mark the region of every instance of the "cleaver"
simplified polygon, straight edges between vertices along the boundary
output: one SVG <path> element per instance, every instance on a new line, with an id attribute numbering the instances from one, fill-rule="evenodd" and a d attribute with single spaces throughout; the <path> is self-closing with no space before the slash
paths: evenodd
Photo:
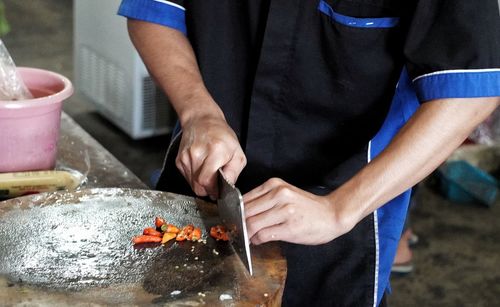
<path id="1" fill-rule="evenodd" d="M 219 214 L 223 222 L 229 233 L 231 243 L 235 251 L 251 275 L 253 274 L 249 241 L 244 214 L 244 208 L 242 196 L 239 190 L 225 178 L 223 171 L 219 168 L 218 176 L 219 197 L 217 201 Z"/>

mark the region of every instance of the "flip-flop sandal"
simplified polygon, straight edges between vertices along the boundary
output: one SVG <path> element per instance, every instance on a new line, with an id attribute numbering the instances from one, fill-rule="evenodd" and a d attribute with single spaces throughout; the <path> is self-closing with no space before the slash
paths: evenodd
<path id="1" fill-rule="evenodd" d="M 407 261 L 409 262 L 397 263 L 393 264 L 391 270 L 392 273 L 403 274 L 407 274 L 413 271 L 414 267 L 413 262 L 411 261 Z"/>
<path id="2" fill-rule="evenodd" d="M 416 245 L 419 241 L 419 236 L 413 233 L 409 236 L 408 240 L 408 244 L 411 246 L 413 246 Z"/>
<path id="3" fill-rule="evenodd" d="M 408 263 L 394 264 L 391 269 L 391 273 L 400 274 L 408 274 L 412 272 L 414 268 L 413 264 L 410 262 L 406 262 Z"/>

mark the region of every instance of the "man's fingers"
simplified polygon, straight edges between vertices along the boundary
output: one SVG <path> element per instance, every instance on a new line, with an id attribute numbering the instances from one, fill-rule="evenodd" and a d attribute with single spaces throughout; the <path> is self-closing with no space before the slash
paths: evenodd
<path id="1" fill-rule="evenodd" d="M 252 202 L 256 199 L 269 192 L 277 187 L 286 185 L 286 182 L 278 178 L 272 178 L 268 180 L 263 184 L 250 191 L 244 195 L 243 196 L 244 203 L 248 203 Z"/>
<path id="2" fill-rule="evenodd" d="M 286 221 L 286 216 L 282 212 L 279 205 L 274 205 L 268 210 L 264 211 L 259 214 L 246 219 L 247 228 L 248 232 L 248 236 L 251 238 L 257 233 L 261 231 L 266 228 L 274 226 L 282 223 Z"/>
<path id="3" fill-rule="evenodd" d="M 233 184 L 236 183 L 237 179 L 242 171 L 246 165 L 247 161 L 245 156 L 242 151 L 238 150 L 225 164 L 222 168 L 222 170 L 228 181 Z"/>
<path id="4" fill-rule="evenodd" d="M 294 195 L 293 187 L 282 180 L 277 178 L 271 178 L 262 185 L 247 193 L 242 197 L 245 205 L 245 213 L 247 218 L 258 214 L 263 211 L 268 210 L 277 203 L 287 203 L 293 199 Z"/>
<path id="5" fill-rule="evenodd" d="M 257 245 L 273 241 L 282 241 L 293 242 L 293 238 L 291 238 L 289 234 L 286 230 L 288 228 L 286 224 L 282 223 L 282 224 L 275 225 L 262 229 L 251 238 L 250 240 L 252 244 Z"/>
<path id="6" fill-rule="evenodd" d="M 250 218 L 269 210 L 275 206 L 278 200 L 273 199 L 272 195 L 267 190 L 267 193 L 260 194 L 255 198 L 250 201 L 244 201 L 245 211 L 245 218 Z"/>
<path id="7" fill-rule="evenodd" d="M 206 190 L 211 197 L 217 197 L 218 193 L 217 181 L 218 169 L 222 168 L 227 180 L 233 183 L 243 168 L 246 160 L 242 152 L 238 155 L 227 151 L 223 144 L 219 143 L 211 145 L 210 155 L 205 159 L 196 179 Z M 243 156 L 236 159 L 235 156 Z"/>
<path id="8" fill-rule="evenodd" d="M 187 156 L 179 154 L 176 159 L 175 163 L 177 168 L 189 184 L 192 186 L 191 172 L 189 160 Z"/>
<path id="9" fill-rule="evenodd" d="M 285 240 L 278 235 L 279 234 L 281 233 L 280 229 L 281 225 L 274 225 L 274 226 L 263 229 L 257 234 L 252 237 L 251 236 L 250 242 L 254 245 L 259 245 L 267 242 Z"/>
<path id="10" fill-rule="evenodd" d="M 207 191 L 204 186 L 201 185 L 194 180 L 193 181 L 192 188 L 193 190 L 197 196 L 205 196 L 209 195 Z"/>
<path id="11" fill-rule="evenodd" d="M 217 180 L 217 172 L 219 168 L 224 168 L 228 180 L 234 183 L 242 170 L 246 163 L 246 159 L 240 146 L 237 137 L 224 120 L 219 118 L 202 118 L 202 120 L 193 122 L 185 127 L 176 161 L 177 167 L 189 183 L 194 192 L 199 196 L 204 196 L 208 195 L 214 198 L 218 195 Z"/>
<path id="12" fill-rule="evenodd" d="M 212 198 L 216 198 L 218 194 L 217 179 L 217 171 L 220 167 L 223 162 L 220 158 L 221 155 L 213 154 L 206 158 L 203 164 L 200 168 L 198 173 L 195 179 L 200 185 L 204 187 L 207 192 Z"/>
<path id="13" fill-rule="evenodd" d="M 204 164 L 205 157 L 199 154 L 199 152 L 193 155 L 192 151 L 182 151 L 179 155 L 176 160 L 176 165 L 179 170 L 184 177 L 190 185 L 194 193 L 198 196 L 208 196 L 207 190 L 204 185 L 199 182 L 198 169 Z"/>

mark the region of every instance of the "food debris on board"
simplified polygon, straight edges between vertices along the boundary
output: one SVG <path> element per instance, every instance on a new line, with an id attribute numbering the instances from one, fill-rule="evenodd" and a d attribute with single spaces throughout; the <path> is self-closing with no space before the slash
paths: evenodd
<path id="1" fill-rule="evenodd" d="M 175 296 L 181 294 L 181 291 L 179 290 L 175 290 L 170 293 L 171 296 Z"/>
<path id="2" fill-rule="evenodd" d="M 145 243 L 158 243 L 165 244 L 174 239 L 178 242 L 186 241 L 201 242 L 206 244 L 206 239 L 202 238 L 202 229 L 191 224 L 189 224 L 180 228 L 172 224 L 168 224 L 162 217 L 156 217 L 154 221 L 155 227 L 148 227 L 143 230 L 143 234 L 137 236 L 132 239 L 133 244 L 137 245 Z M 216 225 L 210 228 L 210 236 L 218 241 L 228 241 L 229 237 L 225 227 L 221 225 Z M 192 248 L 194 251 L 194 246 Z"/>
<path id="3" fill-rule="evenodd" d="M 222 294 L 219 296 L 219 300 L 222 301 L 228 300 L 232 300 L 234 298 L 229 294 Z"/>

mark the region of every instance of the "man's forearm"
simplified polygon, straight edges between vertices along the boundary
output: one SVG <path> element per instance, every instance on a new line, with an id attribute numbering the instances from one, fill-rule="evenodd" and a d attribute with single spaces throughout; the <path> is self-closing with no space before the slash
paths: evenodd
<path id="1" fill-rule="evenodd" d="M 182 124 L 190 120 L 195 116 L 223 116 L 222 112 L 213 100 L 204 85 L 193 50 L 188 40 L 181 32 L 161 25 L 129 19 L 128 24 L 129 33 L 132 41 L 156 83 L 164 90 L 177 113 Z"/>
<path id="2" fill-rule="evenodd" d="M 385 150 L 349 181 L 331 194 L 329 196 L 335 206 L 340 206 L 338 209 L 351 219 L 348 223 L 352 225 L 404 191 L 418 183 L 434 170 L 464 141 L 474 128 L 491 114 L 500 103 L 500 98 L 453 99 L 448 99 L 429 101 L 422 105 Z"/>
<path id="3" fill-rule="evenodd" d="M 205 86 L 192 48 L 187 38 L 179 31 L 157 24 L 129 19 L 128 23 L 131 39 L 156 82 L 166 93 L 178 116 L 183 130 L 183 134 L 175 162 L 177 168 L 187 181 L 198 196 L 209 196 L 215 199 L 218 193 L 217 182 L 217 170 L 222 169 L 229 181 L 235 182 L 246 164 L 246 159 L 236 134 L 228 124 L 221 109 L 213 99 Z"/>

